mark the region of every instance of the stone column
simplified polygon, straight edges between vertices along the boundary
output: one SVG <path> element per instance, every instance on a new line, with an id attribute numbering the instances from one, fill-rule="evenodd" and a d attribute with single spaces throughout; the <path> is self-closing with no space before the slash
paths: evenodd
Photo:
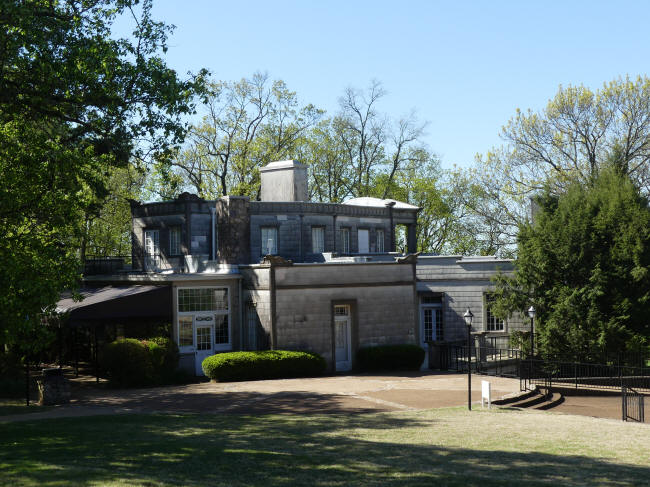
<path id="1" fill-rule="evenodd" d="M 219 263 L 234 264 L 246 264 L 250 263 L 250 201 L 248 197 L 240 196 L 225 196 L 216 201 L 216 205 L 217 233 L 216 237 L 217 243 L 217 259 Z"/>

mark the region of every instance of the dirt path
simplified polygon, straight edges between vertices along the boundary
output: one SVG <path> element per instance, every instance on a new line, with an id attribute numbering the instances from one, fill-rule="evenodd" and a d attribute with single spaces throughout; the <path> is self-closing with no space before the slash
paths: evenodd
<path id="1" fill-rule="evenodd" d="M 355 413 L 423 409 L 464 405 L 467 400 L 467 380 L 464 374 L 407 374 L 379 376 L 373 375 L 339 376 L 318 378 L 273 380 L 226 383 L 202 383 L 177 386 L 119 390 L 90 387 L 73 388 L 73 400 L 70 405 L 60 406 L 44 412 L 0 417 L 0 421 L 29 420 L 103 414 L 114 414 L 136 412 L 205 413 L 258 414 L 283 413 Z M 490 377 L 492 396 L 496 398 L 519 390 L 519 380 Z M 473 401 L 480 401 L 480 389 L 482 377 L 472 377 Z"/>

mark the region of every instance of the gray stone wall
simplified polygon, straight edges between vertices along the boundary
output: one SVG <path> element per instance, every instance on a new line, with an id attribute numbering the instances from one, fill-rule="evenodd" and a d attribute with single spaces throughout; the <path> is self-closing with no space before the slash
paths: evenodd
<path id="1" fill-rule="evenodd" d="M 246 339 L 244 344 L 246 349 L 254 348 L 260 350 L 264 350 L 270 348 L 271 342 L 271 303 L 270 280 L 270 266 L 259 266 L 253 267 L 245 266 L 241 266 L 240 271 L 243 277 L 243 298 L 244 308 L 251 312 L 255 313 L 259 322 L 259 327 L 253 341 L 249 338 L 249 323 L 247 322 L 248 316 L 244 313 L 243 329 L 245 329 Z M 251 343 L 255 343 L 254 347 L 250 346 Z"/>
<path id="2" fill-rule="evenodd" d="M 173 269 L 177 271 L 182 269 L 184 265 L 184 255 L 193 254 L 200 254 L 209 255 L 211 251 L 211 243 L 212 235 L 210 211 L 215 202 L 202 200 L 194 195 L 185 193 L 173 201 L 141 204 L 133 201 L 131 205 L 132 221 L 132 267 L 135 271 L 144 269 L 144 230 L 159 230 L 160 258 L 159 270 Z M 179 227 L 181 232 L 180 254 L 171 255 L 170 250 L 170 231 L 171 227 Z"/>
<path id="3" fill-rule="evenodd" d="M 329 368 L 333 368 L 332 332 L 333 320 L 333 306 L 338 303 L 352 304 L 353 312 L 353 357 L 359 347 L 382 344 L 416 343 L 413 273 L 411 265 L 375 263 L 371 264 L 306 264 L 275 268 L 276 322 L 277 348 L 308 350 L 321 354 L 327 360 Z"/>
<path id="4" fill-rule="evenodd" d="M 474 316 L 472 323 L 472 332 L 489 336 L 505 336 L 516 330 L 529 331 L 529 322 L 517 313 L 505 321 L 503 332 L 488 331 L 486 324 L 487 307 L 485 297 L 495 287 L 491 278 L 499 272 L 511 273 L 513 269 L 512 261 L 486 258 L 463 258 L 459 256 L 443 256 L 439 257 L 419 257 L 416 269 L 418 282 L 416 287 L 420 297 L 429 293 L 440 293 L 443 297 L 443 317 L 444 337 L 445 341 L 466 341 L 467 333 L 463 315 L 466 309 L 470 308 Z"/>
<path id="5" fill-rule="evenodd" d="M 217 200 L 216 205 L 217 229 L 217 258 L 220 263 L 235 264 L 246 263 L 250 263 L 250 217 L 249 213 L 250 205 L 250 200 L 246 197 L 235 197 L 227 196 Z"/>

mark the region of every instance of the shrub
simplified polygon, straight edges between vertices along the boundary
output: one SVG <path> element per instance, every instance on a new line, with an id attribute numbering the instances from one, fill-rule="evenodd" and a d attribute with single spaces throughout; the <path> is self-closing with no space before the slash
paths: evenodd
<path id="1" fill-rule="evenodd" d="M 326 367 L 326 362 L 320 355 L 308 352 L 274 350 L 273 351 L 232 352 L 218 354 L 208 357 L 202 362 L 203 371 L 209 378 L 218 381 L 234 381 L 285 378 L 314 376 L 322 374 Z"/>
<path id="2" fill-rule="evenodd" d="M 178 346 L 174 341 L 167 337 L 160 336 L 147 339 L 143 341 L 147 346 L 150 353 L 155 376 L 162 382 L 167 383 L 173 376 L 178 366 L 179 358 Z"/>
<path id="3" fill-rule="evenodd" d="M 101 363 L 109 379 L 113 384 L 121 386 L 135 386 L 151 384 L 154 380 L 154 371 L 151 354 L 148 347 L 142 342 L 136 339 L 121 339 L 108 344 L 104 349 Z"/>
<path id="4" fill-rule="evenodd" d="M 357 353 L 357 364 L 360 370 L 365 371 L 400 370 L 419 370 L 424 359 L 425 351 L 417 345 L 404 344 L 402 345 L 386 345 L 366 347 L 360 348 Z"/>

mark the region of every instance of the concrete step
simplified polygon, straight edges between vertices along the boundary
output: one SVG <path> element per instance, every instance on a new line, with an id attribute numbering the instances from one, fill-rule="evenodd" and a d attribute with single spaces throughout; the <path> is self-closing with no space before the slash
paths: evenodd
<path id="1" fill-rule="evenodd" d="M 546 395 L 541 394 L 538 390 L 537 393 L 530 397 L 515 403 L 508 404 L 509 407 L 522 408 L 531 408 L 545 402 L 546 400 Z"/>
<path id="2" fill-rule="evenodd" d="M 537 386 L 533 385 L 531 390 L 522 391 L 509 394 L 504 396 L 499 399 L 492 401 L 492 404 L 501 406 L 505 405 L 509 405 L 525 400 L 534 396 L 539 393 Z"/>
<path id="3" fill-rule="evenodd" d="M 550 397 L 546 395 L 546 401 L 534 407 L 534 409 L 543 410 L 547 410 L 552 408 L 564 402 L 564 397 L 562 394 L 555 392 L 557 393 L 552 393 Z"/>

